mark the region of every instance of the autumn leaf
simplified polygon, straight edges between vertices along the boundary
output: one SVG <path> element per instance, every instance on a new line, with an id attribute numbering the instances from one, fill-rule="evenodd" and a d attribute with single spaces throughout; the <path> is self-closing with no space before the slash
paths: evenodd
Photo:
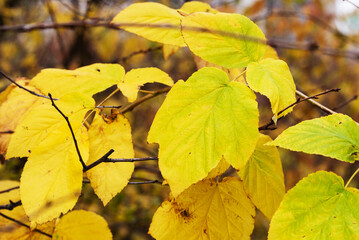
<path id="1" fill-rule="evenodd" d="M 266 135 L 260 134 L 255 151 L 247 162 L 244 168 L 239 171 L 239 174 L 243 180 L 245 188 L 256 207 L 263 212 L 266 217 L 270 219 L 278 207 L 285 193 L 284 177 L 279 153 L 276 147 L 264 145 L 272 139 Z"/>
<path id="2" fill-rule="evenodd" d="M 119 83 L 124 76 L 125 72 L 124 68 L 118 64 L 103 64 L 97 63 L 73 70 L 55 69 L 44 69 L 31 80 L 30 84 L 40 90 L 45 94 L 51 93 L 54 98 L 60 98 L 65 95 L 73 92 L 80 93 L 89 97 L 110 87 Z"/>
<path id="3" fill-rule="evenodd" d="M 96 114 L 89 130 L 89 141 L 90 147 L 88 165 L 92 163 L 100 158 L 112 148 L 115 152 L 110 156 L 113 158 L 134 158 L 134 152 L 132 143 L 131 128 L 127 119 L 121 115 L 117 115 L 114 121 L 107 122 L 98 114 Z M 96 193 L 105 205 L 118 193 L 126 186 L 131 176 L 134 169 L 134 163 L 128 163 L 102 163 L 86 172 L 87 177 L 90 179 L 91 185 Z"/>
<path id="4" fill-rule="evenodd" d="M 66 121 L 60 114 L 51 104 L 50 100 L 45 99 L 37 102 L 37 105 L 32 107 L 17 126 L 14 134 L 12 134 L 6 155 L 6 158 L 19 157 L 26 157 L 30 155 L 31 151 L 43 141 L 47 137 L 54 134 L 52 133 L 63 126 L 67 126 L 65 132 L 68 133 L 69 131 Z M 72 94 L 68 94 L 55 103 L 68 118 L 75 132 L 82 124 L 82 121 L 87 111 L 94 107 L 94 99 L 76 93 Z"/>
<path id="5" fill-rule="evenodd" d="M 250 88 L 268 97 L 271 103 L 272 110 L 275 115 L 275 119 L 277 119 L 279 111 L 283 110 L 290 105 L 296 102 L 295 92 L 296 88 L 294 83 L 293 78 L 287 65 L 284 61 L 280 60 L 276 60 L 271 58 L 267 58 L 257 62 L 253 62 L 248 65 L 246 75 L 246 80 Z M 287 114 L 292 111 L 293 107 L 291 107 L 279 115 L 283 116 Z"/>
<path id="6" fill-rule="evenodd" d="M 270 226 L 268 240 L 307 239 L 324 239 L 328 240 L 347 239 L 359 239 L 359 211 L 357 207 L 359 203 L 359 191 L 354 188 L 344 188 L 343 179 L 333 173 L 323 171 L 319 171 L 310 175 L 302 180 L 286 194 L 278 210 L 273 217 Z"/>
<path id="7" fill-rule="evenodd" d="M 265 41 L 265 37 L 261 30 L 250 20 L 246 17 L 238 14 L 222 13 L 213 14 L 212 13 L 194 13 L 187 16 L 182 20 L 182 32 L 185 42 L 192 52 L 205 60 L 227 68 L 234 68 L 245 67 L 251 62 L 259 61 L 263 56 L 265 52 L 265 44 L 260 43 L 257 41 Z M 206 32 L 202 30 L 206 28 Z"/>
<path id="8" fill-rule="evenodd" d="M 302 122 L 285 130 L 273 142 L 267 143 L 270 145 L 277 146 L 295 151 L 299 151 L 311 154 L 318 154 L 329 157 L 348 162 L 353 162 L 359 159 L 359 127 L 349 116 L 341 114 L 334 114 L 328 116 L 305 121 Z"/>
<path id="9" fill-rule="evenodd" d="M 191 1 L 189 2 L 185 2 L 179 10 L 180 12 L 184 12 L 187 14 L 193 13 L 196 12 L 205 12 L 215 13 L 219 12 L 215 9 L 211 8 L 212 7 L 208 4 L 203 2 L 197 1 Z"/>
<path id="10" fill-rule="evenodd" d="M 178 81 L 172 88 L 163 104 L 157 113 L 150 130 L 147 141 L 159 143 L 159 166 L 162 174 L 169 184 L 175 197 L 192 184 L 206 177 L 211 170 L 217 166 L 222 157 L 236 169 L 242 168 L 253 152 L 258 138 L 258 113 L 254 93 L 243 84 L 236 82 L 230 82 L 225 72 L 215 68 L 202 68 L 191 76 L 186 82 Z"/>
<path id="11" fill-rule="evenodd" d="M 118 88 L 122 91 L 123 95 L 127 97 L 129 102 L 132 102 L 136 100 L 139 88 L 146 83 L 151 83 L 155 82 L 164 84 L 169 86 L 173 86 L 173 81 L 168 74 L 157 68 L 150 67 L 152 68 L 143 68 L 133 69 L 126 73 L 124 79 L 118 84 Z"/>
<path id="12" fill-rule="evenodd" d="M 14 85 L 10 85 L 7 89 L 0 94 L 0 98 L 4 97 L 0 104 L 0 132 L 14 131 L 19 123 L 24 117 L 31 108 L 31 107 L 35 105 L 39 98 L 19 88 Z M 0 154 L 6 153 L 11 136 L 11 134 L 0 134 Z M 25 86 L 32 91 L 36 91 L 36 89 L 28 85 L 28 81 L 23 80 L 21 81 L 17 81 L 18 84 Z"/>
<path id="13" fill-rule="evenodd" d="M 165 44 L 169 44 L 179 46 L 185 46 L 180 29 L 180 22 L 183 17 L 177 11 L 159 3 L 149 2 L 144 3 L 136 3 L 131 5 L 123 10 L 115 16 L 111 23 L 119 24 L 125 30 L 139 35 L 147 39 Z"/>
<path id="14" fill-rule="evenodd" d="M 207 179 L 193 185 L 182 193 L 176 198 L 162 203 L 161 207 L 157 209 L 152 221 L 149 232 L 153 237 L 159 240 L 164 239 L 182 240 L 185 239 L 191 240 L 204 239 L 219 239 L 223 240 L 230 239 L 250 239 L 254 224 L 255 209 L 252 203 L 247 196 L 241 181 L 233 177 L 229 177 L 218 183 L 213 179 Z"/>
<path id="15" fill-rule="evenodd" d="M 49 240 L 48 236 L 46 236 L 35 231 L 30 231 L 30 229 L 26 227 L 22 226 L 15 222 L 0 216 L 0 235 L 2 240 L 19 240 L 17 239 L 26 240 L 34 240 L 32 239 L 41 240 Z M 9 204 L 11 200 L 14 203 L 20 200 L 20 193 L 18 187 L 20 183 L 16 181 L 4 180 L 0 182 L 0 191 L 8 190 L 13 188 L 17 188 L 7 192 L 2 192 L 0 195 L 0 205 Z M 0 210 L 1 213 L 7 216 L 17 220 L 27 225 L 30 224 L 22 206 L 20 205 L 11 210 Z M 35 226 L 37 227 L 35 228 L 51 235 L 53 231 L 54 227 L 54 222 L 49 222 L 44 224 Z"/>
<path id="16" fill-rule="evenodd" d="M 53 239 L 81 240 L 97 240 L 99 239 L 104 240 L 108 240 L 112 239 L 112 234 L 105 219 L 99 215 L 92 212 L 81 210 L 77 210 L 69 213 L 62 217 L 56 226 L 54 232 Z"/>

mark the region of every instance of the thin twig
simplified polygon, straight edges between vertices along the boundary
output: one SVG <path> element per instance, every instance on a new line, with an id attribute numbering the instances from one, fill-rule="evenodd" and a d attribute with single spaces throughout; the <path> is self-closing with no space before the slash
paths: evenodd
<path id="1" fill-rule="evenodd" d="M 0 194 L 6 193 L 14 190 L 19 189 L 19 186 L 15 186 L 17 187 L 13 187 L 5 190 L 0 191 Z"/>
<path id="2" fill-rule="evenodd" d="M 123 106 L 119 105 L 117 106 L 96 106 L 95 108 L 101 109 L 108 108 L 120 108 Z"/>
<path id="3" fill-rule="evenodd" d="M 359 8 L 359 5 L 357 5 L 351 1 L 347 0 L 342 0 L 345 2 L 347 2 L 354 6 L 354 7 Z"/>
<path id="4" fill-rule="evenodd" d="M 86 165 L 84 162 L 80 152 L 76 138 L 69 120 L 67 116 L 57 107 L 53 99 L 51 94 L 49 93 L 48 95 L 52 103 L 52 105 L 63 117 L 66 121 L 70 130 L 75 146 L 79 159 L 84 170 L 87 166 Z"/>
<path id="5" fill-rule="evenodd" d="M 341 108 L 345 106 L 358 98 L 358 95 L 356 95 L 346 101 L 340 104 L 334 108 L 332 109 L 335 111 L 336 111 Z"/>
<path id="6" fill-rule="evenodd" d="M 145 157 L 143 158 L 128 158 L 130 159 L 122 158 L 118 158 L 116 159 L 112 158 L 108 158 L 103 161 L 104 162 L 110 162 L 114 163 L 119 162 L 138 162 L 152 160 L 158 160 L 158 157 Z"/>
<path id="7" fill-rule="evenodd" d="M 300 97 L 307 98 L 308 98 L 307 100 L 312 104 L 325 112 L 329 114 L 334 114 L 338 113 L 325 106 L 308 97 L 308 96 L 298 90 L 296 90 L 296 94 L 300 96 Z"/>
<path id="8" fill-rule="evenodd" d="M 18 206 L 21 206 L 22 204 L 21 200 L 14 202 L 10 200 L 9 199 L 9 204 L 1 205 L 0 206 L 0 210 L 4 210 L 4 209 L 8 210 L 12 210 Z"/>
<path id="9" fill-rule="evenodd" d="M 20 221 L 10 217 L 2 213 L 0 213 L 0 217 L 1 216 L 11 221 L 16 223 L 29 229 L 30 229 L 30 226 Z M 33 231 L 37 232 L 50 238 L 52 238 L 52 235 L 49 234 L 42 231 L 38 229 L 34 229 Z"/>
<path id="10" fill-rule="evenodd" d="M 143 97 L 139 99 L 138 99 L 129 105 L 127 106 L 122 109 L 120 109 L 120 113 L 123 114 L 127 112 L 132 110 L 133 109 L 137 106 L 146 101 L 159 95 L 160 94 L 168 92 L 171 88 L 172 87 L 167 87 L 162 89 L 146 95 Z"/>
<path id="11" fill-rule="evenodd" d="M 304 95 L 300 96 L 305 98 L 299 98 L 293 103 L 283 109 L 284 110 L 279 111 L 277 115 L 279 115 L 288 109 L 302 102 L 307 101 L 313 100 L 314 101 L 313 99 L 317 99 L 319 95 L 320 96 L 331 92 L 337 92 L 341 90 L 338 88 L 335 89 L 332 89 L 326 90 L 322 92 L 311 96 L 307 96 L 303 94 Z M 271 119 L 271 121 L 264 125 L 259 127 L 259 131 L 268 130 L 273 130 L 277 128 L 273 127 L 275 128 L 270 128 L 274 123 L 273 119 Z M 277 121 L 281 120 L 283 117 L 283 116 L 279 118 L 278 117 Z"/>
<path id="12" fill-rule="evenodd" d="M 129 181 L 128 184 L 131 185 L 149 184 L 158 183 L 158 184 L 162 184 L 162 182 L 158 180 L 151 180 L 139 178 L 134 178 L 132 179 L 142 180 L 140 181 Z M 82 181 L 84 182 L 82 183 L 89 184 L 90 182 L 90 180 L 86 179 Z"/>
<path id="13" fill-rule="evenodd" d="M 9 76 L 4 73 L 5 72 L 0 71 L 0 74 L 14 84 L 18 87 L 28 92 L 33 95 L 37 96 L 38 97 L 46 98 L 47 99 L 51 99 L 47 96 L 39 94 L 20 85 L 15 81 L 9 77 Z M 53 100 L 57 100 L 59 99 L 55 99 Z"/>
<path id="14" fill-rule="evenodd" d="M 162 49 L 162 46 L 156 46 L 158 47 L 149 48 L 145 50 L 140 50 L 133 52 L 127 56 L 125 57 L 120 58 L 120 60 L 118 61 L 125 62 L 130 58 L 131 58 L 136 55 L 141 54 L 145 54 L 151 52 L 151 51 L 160 50 Z"/>
<path id="15" fill-rule="evenodd" d="M 115 151 L 112 149 L 110 150 L 99 159 L 89 165 L 84 167 L 84 172 L 89 170 L 93 168 L 99 164 L 103 162 L 106 162 L 104 161 L 108 159 L 108 157 Z"/>
<path id="16" fill-rule="evenodd" d="M 0 131 L 0 134 L 12 134 L 15 132 L 13 130 L 10 130 L 6 131 Z"/>

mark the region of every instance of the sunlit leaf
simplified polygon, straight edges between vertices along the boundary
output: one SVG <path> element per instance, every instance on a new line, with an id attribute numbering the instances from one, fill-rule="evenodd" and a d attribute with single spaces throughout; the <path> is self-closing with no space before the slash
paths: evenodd
<path id="1" fill-rule="evenodd" d="M 81 240 L 97 240 L 99 239 L 104 240 L 108 240 L 112 239 L 112 234 L 109 228 L 107 223 L 103 217 L 92 212 L 81 210 L 77 210 L 69 213 L 62 217 L 56 226 L 54 234 L 52 239 Z"/>
<path id="2" fill-rule="evenodd" d="M 144 3 L 135 3 L 126 8 L 116 15 L 112 22 L 118 24 L 127 31 L 137 34 L 150 40 L 166 44 L 181 46 L 185 46 L 180 29 L 180 22 L 183 17 L 175 10 L 161 4 L 152 2 L 148 2 Z"/>
<path id="3" fill-rule="evenodd" d="M 272 219 L 269 231 L 269 240 L 323 239 L 327 240 L 350 239 L 359 239 L 359 210 L 357 206 L 359 205 L 359 190 L 352 188 L 344 188 L 343 180 L 339 176 L 329 172 L 321 171 L 310 175 L 302 180 L 286 194 L 278 210 L 274 215 Z"/>
<path id="4" fill-rule="evenodd" d="M 264 33 L 250 20 L 246 17 L 238 14 L 222 13 L 213 14 L 209 13 L 194 13 L 185 17 L 182 21 L 182 33 L 186 43 L 192 52 L 207 61 L 229 68 L 245 67 L 251 62 L 258 61 L 262 58 L 265 51 L 265 44 L 257 41 L 265 41 Z"/>
<path id="5" fill-rule="evenodd" d="M 246 190 L 257 208 L 263 212 L 265 216 L 270 219 L 278 207 L 285 193 L 285 189 L 283 171 L 278 150 L 273 146 L 266 146 L 265 143 L 271 141 L 270 137 L 261 134 L 257 143 L 256 149 L 244 167 L 239 173 L 243 181 Z"/>
<path id="6" fill-rule="evenodd" d="M 71 92 L 81 93 L 89 97 L 110 87 L 119 83 L 123 79 L 125 72 L 123 67 L 118 64 L 103 64 L 98 63 L 72 70 L 54 69 L 44 69 L 31 80 L 31 84 L 40 90 L 45 94 L 51 93 L 54 98 L 59 98 Z"/>
<path id="7" fill-rule="evenodd" d="M 185 2 L 181 8 L 180 7 L 179 11 L 187 13 L 187 14 L 195 12 L 204 12 L 217 13 L 218 11 L 212 8 L 211 7 L 209 4 L 203 2 L 197 1 L 192 1 L 188 2 Z"/>
<path id="8" fill-rule="evenodd" d="M 25 115 L 23 120 L 19 123 L 11 137 L 11 138 L 6 155 L 6 158 L 17 157 L 24 157 L 29 156 L 32 149 L 61 126 L 65 126 L 68 128 L 65 120 L 55 108 L 51 104 L 50 100 L 45 99 L 35 106 Z M 72 127 L 75 131 L 79 128 L 86 113 L 89 109 L 94 107 L 94 101 L 90 98 L 88 98 L 80 94 L 70 94 L 65 96 L 58 101 L 56 101 L 56 104 L 67 117 L 69 117 Z M 65 132 L 70 132 L 67 128 Z"/>
<path id="9" fill-rule="evenodd" d="M 11 84 L 5 91 L 3 91 L 0 95 L 5 97 L 4 98 L 0 106 L 0 131 L 3 132 L 10 131 L 14 131 L 19 122 L 20 122 L 32 106 L 36 104 L 34 103 L 39 100 L 39 98 Z M 0 134 L 0 154 L 4 154 L 6 151 L 10 140 L 11 134 Z M 29 81 L 18 81 L 18 84 L 26 86 L 29 90 L 36 91 L 36 89 L 27 85 Z"/>
<path id="10" fill-rule="evenodd" d="M 46 236 L 35 231 L 30 231 L 30 229 L 26 227 L 22 226 L 15 222 L 0 216 L 0 235 L 2 240 L 40 240 L 49 240 L 48 236 Z M 7 216 L 17 220 L 27 225 L 30 224 L 22 206 L 21 205 L 11 210 L 0 210 L 1 213 Z M 0 193 L 0 205 L 10 204 L 10 201 L 15 202 L 20 201 L 20 193 L 18 188 L 7 192 Z M 20 183 L 16 181 L 5 180 L 0 182 L 0 191 L 9 190 L 15 187 L 18 187 Z M 36 226 L 36 228 L 51 235 L 53 231 L 54 227 L 54 222 L 48 222 L 48 223 Z"/>
<path id="11" fill-rule="evenodd" d="M 359 159 L 359 127 L 349 116 L 341 114 L 334 114 L 325 117 L 304 121 L 294 126 L 287 129 L 272 142 L 267 144 L 283 147 L 290 150 L 303 152 L 311 154 L 318 154 L 348 162 L 353 162 Z"/>
<path id="12" fill-rule="evenodd" d="M 133 69 L 126 73 L 124 78 L 118 85 L 118 87 L 121 91 L 128 99 L 131 103 L 136 100 L 138 91 L 140 87 L 146 83 L 151 83 L 155 82 L 160 83 L 171 86 L 173 85 L 173 81 L 168 74 L 157 68 L 152 67 L 148 68 L 143 68 Z"/>
<path id="13" fill-rule="evenodd" d="M 246 75 L 246 79 L 248 84 L 251 89 L 264 95 L 268 97 L 271 103 L 272 110 L 276 118 L 278 113 L 278 112 L 282 110 L 292 104 L 296 101 L 295 94 L 295 85 L 291 74 L 289 69 L 287 65 L 284 61 L 280 60 L 276 60 L 271 58 L 267 58 L 257 62 L 253 62 L 248 65 Z M 291 107 L 279 115 L 283 116 L 292 111 L 293 107 Z"/>
<path id="14" fill-rule="evenodd" d="M 236 82 L 230 82 L 225 72 L 215 68 L 202 68 L 191 76 L 186 82 L 178 81 L 172 88 L 156 116 L 149 132 L 148 141 L 159 143 L 159 165 L 162 174 L 171 187 L 172 193 L 176 196 L 192 184 L 206 177 L 211 170 L 217 166 L 222 157 L 235 168 L 242 168 L 253 152 L 259 135 L 258 130 L 258 111 L 254 93 L 243 84 Z"/>
<path id="15" fill-rule="evenodd" d="M 67 125 L 63 125 L 54 131 L 32 151 L 22 173 L 21 178 L 20 190 L 22 203 L 26 213 L 31 221 L 38 224 L 44 223 L 60 216 L 61 213 L 65 213 L 73 208 L 76 203 L 81 191 L 83 174 L 83 169 L 78 157 L 73 140 Z M 76 138 L 84 161 L 86 162 L 88 158 L 88 142 L 86 129 L 82 128 L 83 131 L 79 131 Z"/>
<path id="16" fill-rule="evenodd" d="M 134 158 L 134 152 L 132 143 L 131 128 L 128 120 L 121 115 L 117 115 L 115 120 L 106 122 L 100 115 L 96 114 L 89 130 L 89 140 L 90 146 L 89 159 L 87 165 L 88 165 L 100 158 L 112 148 L 114 151 L 110 158 Z M 91 185 L 96 193 L 105 205 L 118 193 L 126 186 L 131 176 L 134 169 L 134 163 L 101 163 L 101 164 L 93 168 L 86 172 L 88 178 L 90 179 Z"/>
<path id="17" fill-rule="evenodd" d="M 193 185 L 182 193 L 175 199 L 163 202 L 160 208 L 156 211 L 151 224 L 149 232 L 153 237 L 159 240 L 164 239 L 164 240 L 171 239 L 176 240 L 219 239 L 223 240 L 230 239 L 249 239 L 253 229 L 255 212 L 254 206 L 248 198 L 244 189 L 242 182 L 235 178 L 225 178 L 222 182 L 216 183 L 214 179 L 207 179 Z"/>
<path id="18" fill-rule="evenodd" d="M 264 54 L 263 57 L 264 58 L 266 58 L 279 59 L 278 55 L 275 49 L 268 45 L 266 45 L 266 49 Z"/>

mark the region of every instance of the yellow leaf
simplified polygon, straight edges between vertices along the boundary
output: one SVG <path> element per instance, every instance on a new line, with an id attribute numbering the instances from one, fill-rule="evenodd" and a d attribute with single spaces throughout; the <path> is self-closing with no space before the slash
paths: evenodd
<path id="1" fill-rule="evenodd" d="M 163 54 L 164 60 L 166 60 L 172 55 L 180 49 L 181 47 L 173 45 L 168 44 L 164 44 L 163 47 Z"/>
<path id="2" fill-rule="evenodd" d="M 0 235 L 2 240 L 39 240 L 48 240 L 48 237 L 35 231 L 30 231 L 30 229 L 20 225 L 1 216 L 0 217 Z M 27 225 L 30 225 L 27 217 L 22 206 L 18 206 L 12 210 L 0 210 L 4 214 L 7 216 L 22 222 Z M 0 205 L 9 204 L 9 200 L 16 202 L 20 200 L 20 196 L 19 189 L 15 189 L 8 192 L 2 193 L 0 195 Z M 0 191 L 7 190 L 16 187 L 18 187 L 20 183 L 16 181 L 5 180 L 0 182 Z M 54 222 L 49 222 L 42 225 L 38 225 L 36 228 L 51 235 L 53 231 L 54 227 Z"/>
<path id="3" fill-rule="evenodd" d="M 131 71 L 127 72 L 124 78 L 118 85 L 118 87 L 124 95 L 128 98 L 129 102 L 132 102 L 136 100 L 138 91 L 140 87 L 146 83 L 151 83 L 156 82 L 171 86 L 173 85 L 173 81 L 168 75 L 168 74 L 157 68 L 152 67 L 148 68 L 144 68 L 132 69 Z"/>
<path id="4" fill-rule="evenodd" d="M 22 173 L 21 178 L 20 190 L 22 203 L 26 213 L 32 223 L 40 224 L 51 220 L 60 216 L 61 213 L 65 213 L 74 207 L 81 192 L 83 173 L 83 169 L 78 157 L 73 140 L 67 125 L 63 125 L 55 130 L 32 151 Z M 85 163 L 88 158 L 88 146 L 86 129 L 83 127 L 76 136 L 80 151 Z"/>
<path id="5" fill-rule="evenodd" d="M 88 165 L 100 158 L 111 149 L 114 149 L 114 153 L 111 156 L 111 158 L 134 158 L 134 152 L 132 143 L 131 128 L 127 119 L 123 115 L 118 115 L 114 121 L 106 123 L 100 115 L 96 114 L 89 130 L 89 142 L 90 146 L 89 159 L 87 165 Z M 131 176 L 134 169 L 134 163 L 131 163 L 102 163 L 98 165 L 86 172 L 88 178 L 90 179 L 91 185 L 96 193 L 105 205 L 118 193 L 126 186 Z"/>
<path id="6" fill-rule="evenodd" d="M 264 54 L 263 59 L 266 58 L 271 58 L 280 60 L 279 59 L 278 55 L 275 49 L 268 45 L 266 45 L 265 53 Z"/>
<path id="7" fill-rule="evenodd" d="M 219 239 L 223 240 L 236 239 L 246 240 L 250 238 L 254 225 L 255 208 L 250 200 L 247 196 L 241 181 L 236 178 L 231 177 L 223 179 L 223 181 L 218 183 L 213 179 L 207 179 L 193 185 L 182 193 L 175 199 L 163 202 L 161 206 L 156 212 L 153 218 L 149 231 L 152 236 L 158 240 L 166 240 L 170 239 L 175 240 Z"/>
<path id="8" fill-rule="evenodd" d="M 274 113 L 275 121 L 278 116 L 279 112 L 295 102 L 296 101 L 295 94 L 296 88 L 290 71 L 287 65 L 284 61 L 280 60 L 276 60 L 271 58 L 267 58 L 257 62 L 253 62 L 248 65 L 246 75 L 246 79 L 248 84 L 251 89 L 264 95 L 268 97 L 271 103 L 272 112 Z M 293 107 L 291 107 L 279 115 L 283 116 L 287 114 L 292 111 Z"/>
<path id="9" fill-rule="evenodd" d="M 122 66 L 118 64 L 101 64 L 98 63 L 72 70 L 54 69 L 44 69 L 31 80 L 30 84 L 41 90 L 45 94 L 51 93 L 54 98 L 59 98 L 69 93 L 73 92 L 85 94 L 86 96 L 90 97 L 96 93 L 100 92 L 120 82 L 124 76 L 125 72 Z"/>
<path id="10" fill-rule="evenodd" d="M 6 156 L 6 158 L 19 157 L 25 157 L 29 156 L 32 149 L 61 126 L 67 126 L 65 119 L 60 114 L 51 104 L 50 100 L 39 100 L 37 105 L 31 108 L 22 121 L 19 123 L 11 137 Z M 75 131 L 81 126 L 83 118 L 88 110 L 94 107 L 94 101 L 92 98 L 88 98 L 80 94 L 68 94 L 55 103 L 60 109 L 69 119 L 74 130 Z M 69 132 L 68 126 L 66 130 L 66 132 Z"/>
<path id="11" fill-rule="evenodd" d="M 243 169 L 241 169 L 239 173 L 243 181 L 246 190 L 257 208 L 263 212 L 266 217 L 271 218 L 282 200 L 285 193 L 284 177 L 279 153 L 276 147 L 264 145 L 268 142 L 272 141 L 270 137 L 261 134 L 254 152 Z"/>
<path id="12" fill-rule="evenodd" d="M 222 13 L 213 14 L 197 12 L 186 16 L 182 21 L 182 32 L 185 42 L 192 52 L 205 60 L 227 68 L 233 68 L 246 67 L 250 62 L 259 60 L 263 57 L 265 50 L 265 46 L 263 42 L 265 39 L 264 35 L 260 29 L 250 20 L 244 16 L 238 14 Z"/>
<path id="13" fill-rule="evenodd" d="M 23 118 L 32 106 L 35 105 L 39 98 L 19 88 L 14 85 L 10 85 L 5 91 L 0 94 L 2 96 L 6 95 L 3 102 L 0 106 L 0 131 L 15 131 L 15 129 L 18 124 Z M 0 154 L 4 154 L 7 150 L 8 145 L 12 134 L 0 134 Z M 29 81 L 17 81 L 17 83 L 23 86 L 26 86 L 29 90 L 36 91 L 36 89 L 27 85 Z"/>
<path id="14" fill-rule="evenodd" d="M 145 3 L 135 3 L 126 8 L 116 15 L 112 22 L 120 25 L 125 30 L 139 35 L 147 39 L 165 44 L 169 44 L 179 46 L 185 46 L 180 29 L 180 22 L 183 17 L 175 10 L 161 4 L 152 2 L 147 2 Z"/>
<path id="15" fill-rule="evenodd" d="M 218 11 L 212 8 L 211 7 L 209 4 L 197 1 L 192 1 L 188 2 L 185 2 L 181 8 L 179 10 L 187 13 L 188 14 L 195 12 L 202 12 L 217 13 Z"/>
<path id="16" fill-rule="evenodd" d="M 181 80 L 176 83 L 168 94 L 166 99 L 157 113 L 150 130 L 147 141 L 159 143 L 159 166 L 162 174 L 169 184 L 173 195 L 177 195 L 194 183 L 205 178 L 212 169 L 216 167 L 222 158 L 237 169 L 242 168 L 253 152 L 259 135 L 258 130 L 258 111 L 255 96 L 251 90 L 243 84 L 229 80 L 226 73 L 216 68 L 203 68 L 194 73 L 185 83 Z"/>
<path id="17" fill-rule="evenodd" d="M 56 225 L 54 234 L 52 239 L 71 240 L 108 240 L 112 239 L 112 234 L 108 227 L 107 223 L 103 217 L 92 212 L 81 210 L 77 210 L 69 213 L 62 217 L 57 225 Z"/>

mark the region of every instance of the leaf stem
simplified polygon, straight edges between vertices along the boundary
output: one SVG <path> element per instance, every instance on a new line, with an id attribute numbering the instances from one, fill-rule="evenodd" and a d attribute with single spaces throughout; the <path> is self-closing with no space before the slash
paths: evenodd
<path id="1" fill-rule="evenodd" d="M 245 70 L 242 72 L 236 77 L 232 80 L 230 81 L 235 81 L 241 77 L 241 76 L 245 74 L 247 70 Z"/>
<path id="2" fill-rule="evenodd" d="M 352 175 L 348 181 L 345 186 L 345 188 L 347 188 L 353 179 L 357 174 L 359 171 L 359 167 Z"/>

